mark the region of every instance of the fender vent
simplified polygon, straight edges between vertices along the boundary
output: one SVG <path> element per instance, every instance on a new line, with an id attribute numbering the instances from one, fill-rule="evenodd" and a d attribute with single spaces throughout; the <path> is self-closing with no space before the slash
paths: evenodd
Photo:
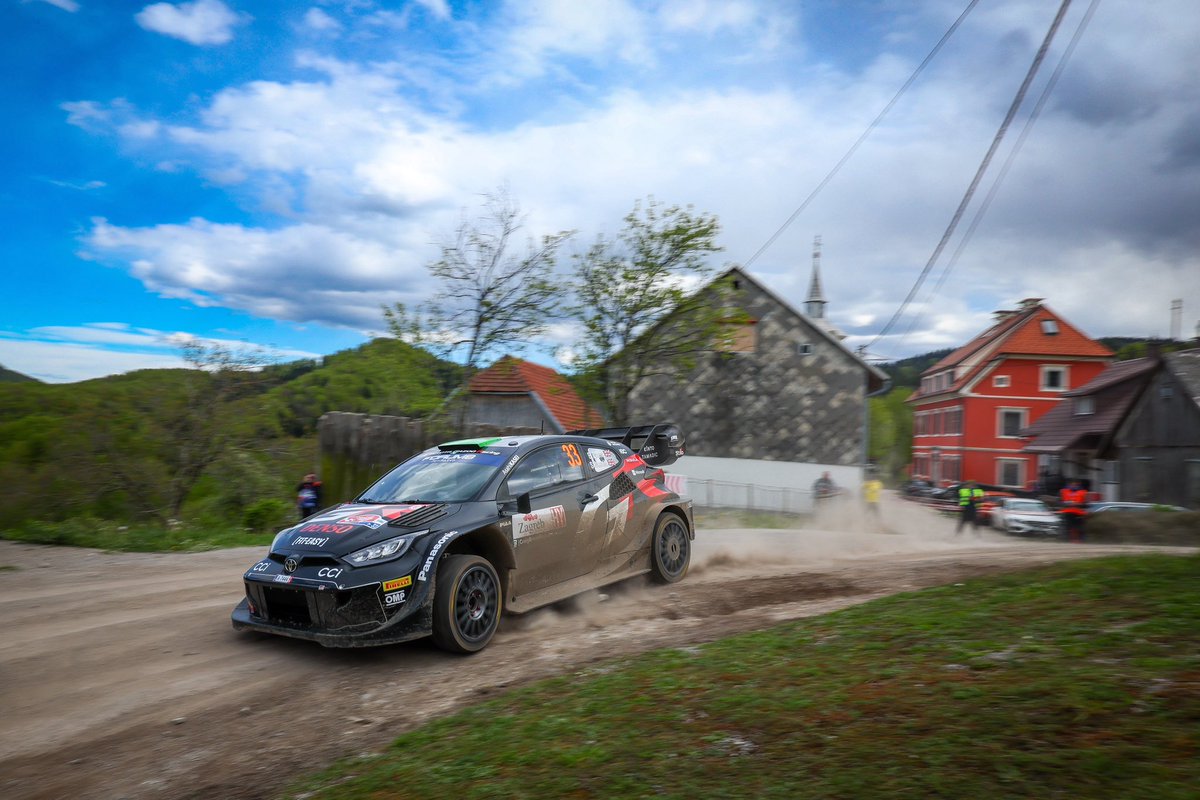
<path id="1" fill-rule="evenodd" d="M 627 473 L 620 473 L 614 480 L 611 486 L 610 493 L 610 501 L 617 501 L 634 491 L 635 485 Z"/>
<path id="2" fill-rule="evenodd" d="M 436 504 L 401 516 L 389 522 L 389 527 L 395 527 L 414 528 L 423 527 L 447 514 L 447 504 Z"/>

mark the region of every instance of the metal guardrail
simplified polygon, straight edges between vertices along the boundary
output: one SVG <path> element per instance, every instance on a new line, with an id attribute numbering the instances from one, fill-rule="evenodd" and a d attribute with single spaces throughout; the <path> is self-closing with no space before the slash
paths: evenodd
<path id="1" fill-rule="evenodd" d="M 731 509 L 788 513 L 811 513 L 814 508 L 814 493 L 810 490 L 767 486 L 707 479 L 687 478 L 686 491 L 698 508 Z"/>

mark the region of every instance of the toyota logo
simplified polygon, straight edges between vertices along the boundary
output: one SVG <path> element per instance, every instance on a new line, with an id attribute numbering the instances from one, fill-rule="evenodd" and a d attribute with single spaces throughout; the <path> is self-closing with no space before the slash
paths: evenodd
<path id="1" fill-rule="evenodd" d="M 288 557 L 284 563 L 284 571 L 288 573 L 293 573 L 299 567 L 299 561 L 294 557 Z"/>

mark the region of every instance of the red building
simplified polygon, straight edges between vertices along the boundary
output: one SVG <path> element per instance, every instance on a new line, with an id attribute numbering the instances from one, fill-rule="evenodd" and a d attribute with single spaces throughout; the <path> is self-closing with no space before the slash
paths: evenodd
<path id="1" fill-rule="evenodd" d="M 912 475 L 928 477 L 936 484 L 970 479 L 982 484 L 1026 489 L 1042 468 L 1059 471 L 1051 456 L 1023 452 L 1022 431 L 1061 401 L 1063 393 L 1086 384 L 1103 371 L 1114 353 L 1072 326 L 1035 298 L 1022 301 L 1018 310 L 998 311 L 991 327 L 923 373 L 920 387 L 907 400 L 915 408 Z"/>

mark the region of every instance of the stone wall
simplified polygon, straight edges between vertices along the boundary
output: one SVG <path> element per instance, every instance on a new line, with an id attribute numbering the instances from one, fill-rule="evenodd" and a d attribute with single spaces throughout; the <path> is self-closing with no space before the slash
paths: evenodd
<path id="1" fill-rule="evenodd" d="M 754 320 L 755 346 L 753 353 L 706 353 L 690 374 L 646 380 L 631 395 L 631 423 L 671 421 L 682 427 L 689 455 L 741 458 L 847 465 L 863 462 L 867 372 L 864 364 L 798 314 L 751 281 L 740 280 L 733 294 L 735 303 Z"/>

